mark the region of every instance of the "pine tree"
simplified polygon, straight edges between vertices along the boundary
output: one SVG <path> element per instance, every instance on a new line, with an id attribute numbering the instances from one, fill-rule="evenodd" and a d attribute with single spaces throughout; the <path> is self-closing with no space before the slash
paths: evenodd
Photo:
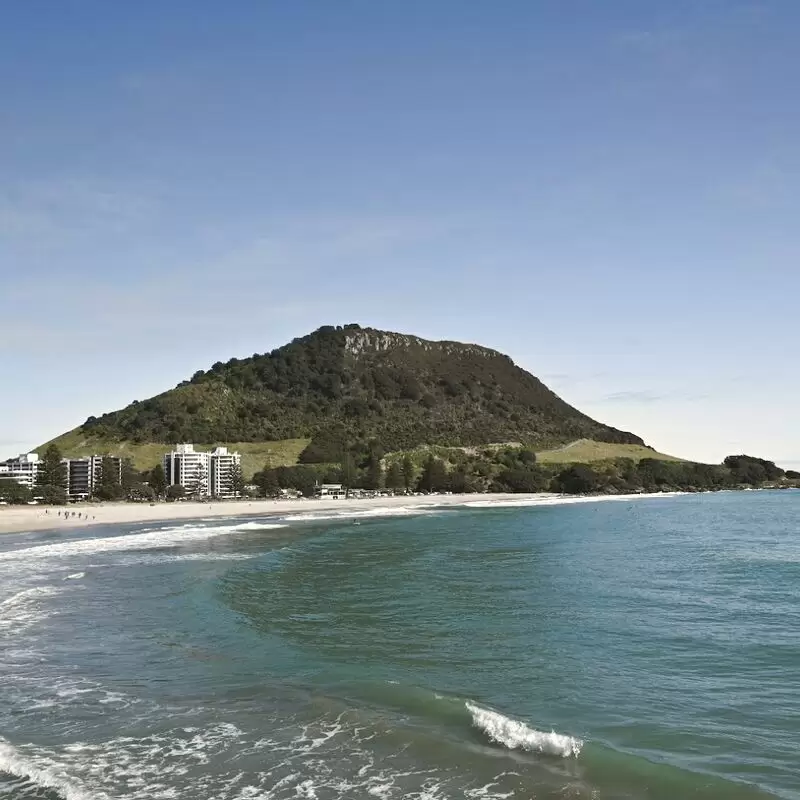
<path id="1" fill-rule="evenodd" d="M 144 477 L 134 467 L 131 458 L 124 458 L 121 464 L 120 477 L 121 485 L 127 493 L 132 487 L 141 483 Z"/>
<path id="2" fill-rule="evenodd" d="M 392 489 L 400 489 L 405 488 L 405 482 L 402 469 L 399 462 L 395 461 L 389 467 L 386 474 L 386 487 Z"/>
<path id="3" fill-rule="evenodd" d="M 353 487 L 356 477 L 356 466 L 352 454 L 346 451 L 343 455 L 341 467 L 342 475 L 342 484 L 348 492 Z"/>
<path id="4" fill-rule="evenodd" d="M 448 477 L 445 465 L 442 461 L 430 455 L 423 466 L 423 470 L 418 482 L 418 487 L 421 491 L 430 492 L 442 491 L 448 489 Z"/>
<path id="5" fill-rule="evenodd" d="M 186 488 L 187 493 L 197 498 L 202 498 L 206 496 L 208 491 L 207 476 L 207 469 L 201 464 L 198 465 Z"/>
<path id="6" fill-rule="evenodd" d="M 38 468 L 36 483 L 37 493 L 47 503 L 59 504 L 66 502 L 67 495 L 66 491 L 68 478 L 67 466 L 62 461 L 62 455 L 60 450 L 55 444 L 51 444 L 46 450 Z"/>
<path id="7" fill-rule="evenodd" d="M 372 454 L 368 461 L 366 474 L 364 484 L 367 489 L 376 490 L 382 488 L 384 475 L 381 460 L 376 454 Z"/>
<path id="8" fill-rule="evenodd" d="M 239 497 L 243 494 L 245 483 L 242 470 L 240 464 L 234 463 L 231 467 L 229 474 L 230 486 L 235 497 Z"/>
<path id="9" fill-rule="evenodd" d="M 125 493 L 120 480 L 120 471 L 118 460 L 110 456 L 104 456 L 101 461 L 100 475 L 94 493 L 95 497 L 102 500 L 113 500 L 122 498 Z"/>
<path id="10" fill-rule="evenodd" d="M 158 498 L 164 495 L 167 486 L 165 473 L 162 465 L 158 463 L 150 472 L 148 476 L 148 483 L 155 493 L 156 497 Z"/>
<path id="11" fill-rule="evenodd" d="M 402 464 L 402 472 L 405 490 L 409 490 L 414 485 L 415 475 L 415 468 L 410 456 L 406 455 L 403 459 Z"/>

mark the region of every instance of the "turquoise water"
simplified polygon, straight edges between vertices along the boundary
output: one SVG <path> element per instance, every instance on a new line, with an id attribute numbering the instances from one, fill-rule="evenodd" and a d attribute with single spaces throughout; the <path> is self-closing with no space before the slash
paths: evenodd
<path id="1" fill-rule="evenodd" d="M 474 507 L 372 517 L 292 520 L 221 520 L 7 536 L 0 539 L 0 798 L 231 798 L 646 798 L 800 798 L 800 491 L 645 498 L 532 507 Z"/>

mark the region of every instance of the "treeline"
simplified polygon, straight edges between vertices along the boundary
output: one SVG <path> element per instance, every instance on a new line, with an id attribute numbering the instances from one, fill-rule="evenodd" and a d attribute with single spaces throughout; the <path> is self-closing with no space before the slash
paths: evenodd
<path id="1" fill-rule="evenodd" d="M 379 445 L 374 441 L 365 449 L 345 450 L 337 463 L 271 467 L 267 465 L 251 478 L 257 496 L 277 496 L 281 490 L 294 490 L 310 497 L 319 484 L 342 484 L 346 489 L 389 490 L 394 492 L 513 493 L 551 492 L 573 494 L 722 490 L 746 487 L 800 486 L 800 472 L 782 469 L 770 461 L 746 455 L 730 455 L 719 465 L 644 458 L 638 462 L 624 457 L 590 464 L 538 464 L 535 451 L 522 447 L 472 449 L 454 448 L 433 448 L 385 456 Z M 143 471 L 136 471 L 129 461 L 104 457 L 91 499 L 140 501 L 177 500 L 186 497 L 205 499 L 207 494 L 203 480 L 185 488 L 177 485 L 168 486 L 162 465 Z M 10 478 L 0 478 L 0 500 L 7 503 L 26 503 L 33 500 L 58 505 L 67 501 L 67 470 L 57 446 L 48 447 L 41 462 L 36 486 L 31 491 Z M 231 477 L 237 495 L 249 494 L 240 469 Z"/>
<path id="2" fill-rule="evenodd" d="M 476 454 L 440 448 L 426 454 L 408 454 L 381 459 L 379 450 L 373 450 L 358 462 L 352 453 L 346 453 L 340 464 L 302 464 L 292 467 L 265 468 L 254 475 L 253 482 L 263 496 L 273 496 L 283 489 L 297 490 L 307 497 L 320 483 L 339 483 L 349 489 L 468 493 L 488 492 L 519 493 L 552 492 L 574 494 L 720 490 L 742 487 L 760 487 L 773 484 L 790 485 L 796 480 L 800 486 L 800 473 L 783 470 L 770 461 L 745 455 L 729 456 L 721 465 L 713 465 L 646 458 L 637 462 L 632 459 L 622 458 L 587 464 L 554 465 L 537 463 L 535 451 L 524 448 L 487 449 Z"/>

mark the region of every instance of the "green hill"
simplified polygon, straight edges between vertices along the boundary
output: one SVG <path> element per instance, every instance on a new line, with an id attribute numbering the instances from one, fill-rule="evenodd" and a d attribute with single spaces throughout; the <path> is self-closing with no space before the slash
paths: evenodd
<path id="1" fill-rule="evenodd" d="M 640 445 L 599 442 L 586 439 L 581 439 L 561 447 L 537 452 L 537 461 L 542 464 L 556 464 L 589 463 L 623 458 L 627 458 L 637 462 L 645 458 L 656 459 L 662 461 L 679 462 L 684 460 L 673 456 L 658 452 L 648 447 Z"/>
<path id="2" fill-rule="evenodd" d="M 155 442 L 138 443 L 128 440 L 119 440 L 112 437 L 108 438 L 91 433 L 87 434 L 82 428 L 77 428 L 53 440 L 65 456 L 78 457 L 106 453 L 111 453 L 130 459 L 136 470 L 147 470 L 159 463 L 164 453 L 170 448 L 171 444 Z M 218 445 L 224 446 L 241 454 L 243 473 L 248 477 L 268 464 L 273 467 L 293 465 L 297 463 L 299 455 L 309 443 L 310 439 L 288 439 L 290 440 L 258 442 L 216 441 L 210 443 L 194 442 L 198 450 L 208 450 Z M 52 442 L 48 442 L 40 447 L 41 452 Z"/>
<path id="3" fill-rule="evenodd" d="M 516 440 L 539 450 L 553 449 L 581 438 L 611 444 L 645 446 L 639 437 L 597 422 L 566 403 L 535 377 L 514 364 L 509 357 L 482 346 L 452 342 L 432 342 L 413 336 L 350 326 L 321 328 L 270 353 L 216 364 L 162 394 L 99 417 L 89 417 L 83 426 L 55 440 L 65 452 L 129 451 L 141 462 L 163 451 L 163 447 L 180 441 L 226 443 L 246 454 L 251 444 L 258 458 L 284 440 L 294 440 L 294 447 L 280 446 L 282 461 L 337 462 L 345 448 L 356 450 L 376 441 L 384 451 L 408 450 L 425 444 L 457 447 Z"/>

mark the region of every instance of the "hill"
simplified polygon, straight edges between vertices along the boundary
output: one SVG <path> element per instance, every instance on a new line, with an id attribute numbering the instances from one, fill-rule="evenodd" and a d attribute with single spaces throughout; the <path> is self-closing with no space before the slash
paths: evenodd
<path id="1" fill-rule="evenodd" d="M 159 462 L 171 444 L 152 442 L 138 443 L 128 440 L 121 440 L 85 432 L 82 428 L 77 428 L 53 440 L 65 456 L 80 457 L 101 453 L 111 453 L 130 460 L 134 468 L 141 471 L 150 469 Z M 289 439 L 280 441 L 250 442 L 228 441 L 216 441 L 208 443 L 194 442 L 198 450 L 209 450 L 218 445 L 224 446 L 242 455 L 242 471 L 248 477 L 268 464 L 273 467 L 296 465 L 300 454 L 309 443 L 309 439 Z M 49 442 L 39 448 L 40 453 L 52 442 Z"/>
<path id="2" fill-rule="evenodd" d="M 605 443 L 645 446 L 638 436 L 597 422 L 566 403 L 534 376 L 515 365 L 508 356 L 474 344 L 428 341 L 418 337 L 349 325 L 342 327 L 323 327 L 272 352 L 216 364 L 162 394 L 99 417 L 89 417 L 81 427 L 55 440 L 67 452 L 78 442 L 88 451 L 141 447 L 152 444 L 167 445 L 181 441 L 226 443 L 260 443 L 305 439 L 311 441 L 298 456 L 305 463 L 338 462 L 344 449 L 363 450 L 375 442 L 384 451 L 406 450 L 425 444 L 456 447 L 514 440 L 543 451 L 583 438 Z"/>
<path id="3" fill-rule="evenodd" d="M 642 445 L 599 442 L 586 439 L 581 439 L 561 447 L 549 450 L 539 451 L 537 455 L 537 462 L 543 464 L 559 464 L 588 463 L 626 458 L 638 462 L 646 458 L 672 462 L 680 462 L 684 460 L 674 456 L 657 452 L 650 448 Z"/>

